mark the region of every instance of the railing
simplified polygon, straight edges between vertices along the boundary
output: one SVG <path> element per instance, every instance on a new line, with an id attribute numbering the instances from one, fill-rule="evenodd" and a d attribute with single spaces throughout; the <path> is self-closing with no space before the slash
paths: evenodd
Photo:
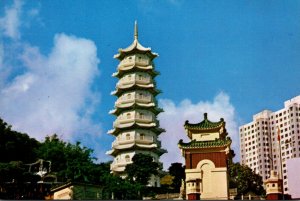
<path id="1" fill-rule="evenodd" d="M 150 64 L 149 60 L 143 59 L 139 60 L 138 58 L 136 58 L 129 60 L 125 60 L 121 61 L 119 65 L 118 64 L 118 68 L 126 67 L 134 65 L 143 66 L 149 66 Z"/>
<path id="2" fill-rule="evenodd" d="M 136 93 L 134 97 L 133 95 L 130 99 L 125 96 L 121 98 L 120 98 L 116 101 L 115 106 L 121 106 L 122 104 L 133 103 L 151 103 L 152 99 L 152 96 L 150 95 L 145 96 L 141 97 L 138 95 Z"/>
<path id="3" fill-rule="evenodd" d="M 130 80 L 126 78 L 120 79 L 117 84 L 118 89 L 119 88 L 123 88 L 127 86 L 126 85 L 132 86 L 130 85 L 137 84 L 144 85 L 153 84 L 152 79 L 149 77 L 144 77 L 143 79 L 139 79 L 137 76 L 135 79 L 132 79 Z"/>

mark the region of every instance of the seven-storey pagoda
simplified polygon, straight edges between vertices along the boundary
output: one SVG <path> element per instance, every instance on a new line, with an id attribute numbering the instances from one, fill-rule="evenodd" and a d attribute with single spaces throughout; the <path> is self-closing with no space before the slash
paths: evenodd
<path id="1" fill-rule="evenodd" d="M 160 127 L 156 116 L 163 110 L 159 108 L 155 97 L 161 92 L 156 89 L 156 84 L 154 79 L 159 73 L 155 69 L 153 59 L 157 57 L 158 54 L 151 52 L 151 48 L 146 48 L 141 45 L 138 40 L 138 34 L 137 23 L 135 23 L 134 34 L 134 41 L 130 46 L 124 49 L 119 49 L 119 53 L 113 57 L 120 61 L 116 72 L 111 75 L 119 79 L 115 90 L 110 94 L 117 96 L 117 100 L 115 103 L 115 108 L 109 112 L 117 117 L 113 124 L 113 129 L 108 132 L 110 134 L 115 136 L 116 138 L 112 145 L 112 149 L 106 153 L 113 156 L 114 160 L 111 166 L 111 171 L 115 174 L 122 176 L 126 176 L 124 172 L 126 165 L 132 163 L 131 159 L 135 154 L 140 153 L 151 155 L 157 163 L 159 161 L 159 157 L 167 151 L 161 149 L 161 143 L 158 139 L 158 135 L 165 131 Z M 152 177 L 148 184 L 152 186 L 159 186 L 160 182 L 158 177 Z"/>

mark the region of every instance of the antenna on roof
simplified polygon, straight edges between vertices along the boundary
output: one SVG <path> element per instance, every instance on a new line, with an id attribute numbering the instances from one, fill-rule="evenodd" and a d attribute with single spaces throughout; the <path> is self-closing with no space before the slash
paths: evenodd
<path id="1" fill-rule="evenodd" d="M 134 33 L 134 39 L 137 40 L 138 38 L 138 29 L 137 20 L 135 20 Z"/>

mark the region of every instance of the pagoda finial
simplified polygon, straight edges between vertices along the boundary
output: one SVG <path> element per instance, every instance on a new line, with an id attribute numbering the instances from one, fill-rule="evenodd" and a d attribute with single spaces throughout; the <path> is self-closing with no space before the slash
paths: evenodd
<path id="1" fill-rule="evenodd" d="M 138 38 L 138 29 L 137 20 L 135 20 L 134 33 L 134 39 L 137 40 Z"/>
<path id="2" fill-rule="evenodd" d="M 207 113 L 204 113 L 204 119 L 207 120 Z"/>

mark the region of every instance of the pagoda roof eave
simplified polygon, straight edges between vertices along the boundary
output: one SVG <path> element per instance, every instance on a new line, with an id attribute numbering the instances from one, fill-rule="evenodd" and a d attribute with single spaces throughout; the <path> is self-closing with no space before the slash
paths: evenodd
<path id="1" fill-rule="evenodd" d="M 204 113 L 204 120 L 202 122 L 194 124 L 189 123 L 189 121 L 186 121 L 184 125 L 184 128 L 187 130 L 200 131 L 207 131 L 205 132 L 212 130 L 212 131 L 220 128 L 225 126 L 225 122 L 223 118 L 219 119 L 221 120 L 217 122 L 213 122 L 207 119 L 207 113 Z"/>
<path id="2" fill-rule="evenodd" d="M 113 135 L 113 136 L 117 136 L 121 131 L 135 129 L 133 128 L 146 129 L 150 129 L 150 130 L 158 135 L 159 135 L 164 132 L 166 132 L 166 130 L 162 128 L 156 126 L 150 127 L 144 127 L 137 124 L 132 124 L 134 125 L 124 128 L 126 127 L 122 128 L 114 128 L 108 131 L 107 133 Z"/>
<path id="3" fill-rule="evenodd" d="M 165 110 L 162 109 L 157 107 L 154 103 L 152 104 L 147 104 L 149 105 L 143 104 L 141 104 L 133 102 L 132 104 L 129 104 L 123 107 L 116 106 L 114 109 L 109 111 L 109 114 L 112 114 L 117 116 L 118 115 L 123 111 L 130 109 L 128 108 L 141 109 L 146 109 L 152 112 L 156 115 L 157 115 Z"/>
<path id="4" fill-rule="evenodd" d="M 119 49 L 119 53 L 115 55 L 114 54 L 114 58 L 121 60 L 127 55 L 132 53 L 136 51 L 144 53 L 148 53 L 151 58 L 152 59 L 158 56 L 158 54 L 157 53 L 153 53 L 151 52 L 151 48 L 147 47 L 149 48 L 144 47 L 138 42 L 137 38 L 135 38 L 132 44 L 126 48 L 122 49 Z"/>
<path id="5" fill-rule="evenodd" d="M 116 77 L 119 78 L 124 74 L 130 72 L 132 72 L 136 70 L 141 71 L 148 71 L 148 73 L 154 77 L 161 74 L 160 73 L 160 72 L 153 70 L 153 69 L 152 65 L 151 68 L 139 68 L 139 67 L 135 65 L 131 65 L 133 66 L 131 67 L 126 70 L 124 70 L 118 69 L 118 71 L 113 73 L 112 76 L 112 77 Z"/>
<path id="6" fill-rule="evenodd" d="M 230 138 L 226 138 L 225 140 L 221 140 L 207 141 L 196 141 L 194 140 L 188 143 L 185 143 L 181 140 L 179 141 L 178 146 L 181 149 L 193 149 L 206 148 L 210 148 L 225 147 L 230 146 L 230 145 L 232 142 Z"/>
<path id="7" fill-rule="evenodd" d="M 149 146 L 150 145 L 144 145 L 137 143 L 133 143 L 129 145 L 129 146 L 121 148 L 114 148 L 106 152 L 107 155 L 115 156 L 119 153 L 126 150 L 134 148 L 137 148 L 143 150 L 155 150 L 156 153 L 162 155 L 163 153 L 167 153 L 167 150 L 163 149 L 159 147 L 158 146 L 157 144 L 153 144 Z"/>

